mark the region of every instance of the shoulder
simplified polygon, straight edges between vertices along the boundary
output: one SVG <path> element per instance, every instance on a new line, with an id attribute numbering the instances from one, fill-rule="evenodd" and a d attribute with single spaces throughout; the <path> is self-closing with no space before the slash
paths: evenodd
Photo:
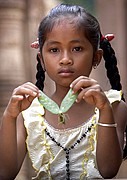
<path id="1" fill-rule="evenodd" d="M 127 113 L 127 105 L 122 99 L 122 91 L 119 91 L 111 89 L 112 90 L 110 90 L 106 92 L 105 93 L 107 97 L 112 105 L 113 110 L 114 114 L 115 120 L 118 124 L 119 126 L 119 124 L 123 126 L 123 130 L 126 126 L 127 124 L 127 117 L 126 119 Z"/>
<path id="2" fill-rule="evenodd" d="M 122 97 L 122 91 L 119 91 L 111 89 L 109 91 L 105 91 L 105 93 L 111 104 L 117 101 L 120 101 Z"/>
<path id="3" fill-rule="evenodd" d="M 39 126 L 41 123 L 43 119 L 42 117 L 43 117 L 45 112 L 43 106 L 39 103 L 38 98 L 35 98 L 32 103 L 30 107 L 22 112 L 22 115 L 24 120 L 24 124 L 27 129 L 30 128 L 30 129 L 36 127 L 34 126 Z"/>
<path id="4" fill-rule="evenodd" d="M 32 117 L 31 118 L 35 116 L 36 115 L 44 115 L 45 111 L 44 113 L 44 109 L 43 106 L 39 103 L 38 98 L 35 98 L 29 108 L 23 111 L 22 110 L 22 114 L 24 118 L 24 119 L 28 117 Z"/>
<path id="5" fill-rule="evenodd" d="M 29 113 L 32 114 L 30 113 L 35 114 L 37 113 L 38 114 L 44 115 L 44 110 L 43 106 L 39 103 L 38 98 L 35 98 L 29 108 L 23 111 L 22 114 L 24 115 Z"/>
<path id="6" fill-rule="evenodd" d="M 127 105 L 122 99 L 122 91 L 112 90 L 112 89 L 108 91 L 107 90 L 106 95 L 112 105 L 113 112 L 115 121 L 117 124 L 117 130 L 120 141 L 121 142 L 123 142 L 124 137 L 124 133 L 127 125 Z"/>

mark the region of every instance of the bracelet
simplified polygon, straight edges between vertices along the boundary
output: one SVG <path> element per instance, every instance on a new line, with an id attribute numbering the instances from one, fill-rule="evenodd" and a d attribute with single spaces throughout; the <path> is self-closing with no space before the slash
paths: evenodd
<path id="1" fill-rule="evenodd" d="M 116 128 L 117 127 L 117 123 L 111 124 L 107 124 L 98 122 L 97 124 L 104 127 L 115 127 Z"/>

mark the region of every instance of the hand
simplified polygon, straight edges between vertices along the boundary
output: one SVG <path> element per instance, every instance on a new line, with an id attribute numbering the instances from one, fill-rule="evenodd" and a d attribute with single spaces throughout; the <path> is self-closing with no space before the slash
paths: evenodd
<path id="1" fill-rule="evenodd" d="M 104 107 L 110 106 L 110 104 L 106 96 L 102 90 L 100 86 L 96 80 L 95 82 L 95 80 L 85 76 L 81 76 L 79 77 L 72 82 L 70 86 L 72 89 L 74 93 L 75 93 L 79 91 L 79 94 L 77 98 L 77 102 L 79 102 L 83 99 L 88 103 L 95 106 L 99 109 L 101 109 L 99 110 L 106 108 Z"/>
<path id="2" fill-rule="evenodd" d="M 10 116 L 8 117 L 16 118 L 19 114 L 21 112 L 29 107 L 36 96 L 37 97 L 39 94 L 39 89 L 33 84 L 29 82 L 28 82 L 24 84 L 15 88 L 12 94 L 12 96 L 5 111 L 6 115 Z"/>

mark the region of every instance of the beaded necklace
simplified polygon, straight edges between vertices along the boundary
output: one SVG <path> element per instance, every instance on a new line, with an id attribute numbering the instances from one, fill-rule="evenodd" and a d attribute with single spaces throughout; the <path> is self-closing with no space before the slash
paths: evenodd
<path id="1" fill-rule="evenodd" d="M 58 142 L 56 141 L 54 137 L 52 137 L 50 133 L 49 133 L 47 129 L 45 129 L 45 131 L 46 133 L 53 142 L 57 144 L 56 145 L 62 148 L 66 154 L 65 158 L 66 156 L 66 180 L 70 180 L 70 162 L 69 158 L 70 154 L 70 151 L 76 147 L 74 146 L 76 146 L 86 137 L 87 133 L 91 131 L 91 130 L 94 125 L 95 124 L 91 124 L 87 129 L 82 135 L 74 144 L 69 147 L 68 148 L 63 146 Z"/>
<path id="2" fill-rule="evenodd" d="M 67 118 L 65 113 L 69 110 L 74 103 L 79 93 L 73 94 L 72 89 L 70 89 L 62 101 L 60 107 L 51 99 L 41 91 L 40 90 L 40 95 L 38 99 L 41 104 L 49 111 L 54 114 L 57 114 L 58 116 L 58 120 L 59 122 L 64 124 L 66 119 Z M 66 180 L 70 180 L 70 162 L 69 158 L 71 150 L 75 148 L 75 146 L 76 146 L 86 137 L 87 133 L 91 131 L 92 126 L 94 126 L 93 122 L 82 135 L 74 144 L 69 147 L 68 148 L 63 146 L 58 142 L 57 142 L 55 138 L 51 136 L 51 135 L 46 128 L 45 131 L 45 132 L 54 143 L 58 146 L 63 149 L 66 155 L 65 154 L 66 160 Z"/>

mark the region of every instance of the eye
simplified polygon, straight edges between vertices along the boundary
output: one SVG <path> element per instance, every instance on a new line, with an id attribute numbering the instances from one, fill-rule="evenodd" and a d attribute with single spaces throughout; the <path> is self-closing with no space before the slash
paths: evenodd
<path id="1" fill-rule="evenodd" d="M 57 48 L 52 48 L 51 47 L 50 52 L 54 53 L 59 52 L 59 49 Z"/>
<path id="2" fill-rule="evenodd" d="M 74 46 L 73 51 L 79 52 L 80 51 L 82 51 L 82 47 L 75 47 Z"/>

